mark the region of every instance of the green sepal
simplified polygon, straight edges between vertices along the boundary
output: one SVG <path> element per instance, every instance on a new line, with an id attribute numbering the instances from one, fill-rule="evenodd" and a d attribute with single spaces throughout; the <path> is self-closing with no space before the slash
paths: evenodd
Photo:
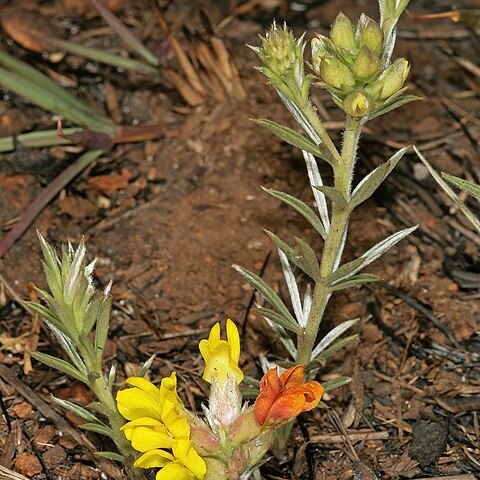
<path id="1" fill-rule="evenodd" d="M 307 204 L 295 197 L 286 193 L 263 187 L 262 188 L 263 190 L 286 204 L 290 206 L 304 217 L 321 236 L 325 240 L 327 235 L 320 219 L 313 209 L 308 206 Z"/>
<path id="2" fill-rule="evenodd" d="M 295 322 L 292 323 L 290 319 L 279 313 L 273 310 L 266 308 L 261 307 L 257 307 L 255 310 L 261 315 L 267 318 L 273 322 L 295 333 L 295 334 L 299 334 L 302 330 L 300 326 Z"/>
<path id="3" fill-rule="evenodd" d="M 373 274 L 363 273 L 365 274 L 359 274 L 352 277 L 342 282 L 341 281 L 329 288 L 332 292 L 354 287 L 362 284 L 376 282 L 380 280 L 380 278 Z"/>
<path id="4" fill-rule="evenodd" d="M 82 373 L 69 363 L 63 360 L 57 358 L 50 355 L 39 352 L 31 352 L 30 355 L 37 360 L 52 368 L 54 368 L 84 383 L 88 385 L 89 383 L 87 376 Z"/>

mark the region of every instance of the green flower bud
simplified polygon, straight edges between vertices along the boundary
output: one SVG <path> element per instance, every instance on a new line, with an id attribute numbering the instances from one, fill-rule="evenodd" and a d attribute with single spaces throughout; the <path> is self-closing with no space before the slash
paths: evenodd
<path id="1" fill-rule="evenodd" d="M 356 84 L 354 76 L 351 70 L 346 65 L 336 58 L 327 56 L 322 60 L 320 67 L 320 74 L 321 78 L 327 85 L 332 87 L 345 93 L 348 93 L 352 91 Z"/>
<path id="2" fill-rule="evenodd" d="M 385 100 L 399 91 L 402 87 L 409 73 L 410 67 L 408 62 L 405 58 L 400 58 L 395 61 L 382 75 L 374 84 L 378 82 L 378 91 L 375 93 L 379 100 Z"/>
<path id="3" fill-rule="evenodd" d="M 360 46 L 365 46 L 369 48 L 371 52 L 377 56 L 381 56 L 383 49 L 383 41 L 384 37 L 383 32 L 381 28 L 378 23 L 364 14 L 362 14 L 359 21 L 357 29 L 357 34 L 359 41 Z"/>
<path id="4" fill-rule="evenodd" d="M 274 23 L 270 29 L 266 34 L 265 38 L 262 38 L 262 44 L 260 48 L 253 48 L 263 61 L 265 66 L 277 75 L 281 77 L 286 73 L 292 70 L 296 72 L 300 69 L 303 69 L 303 46 L 302 39 L 296 40 L 292 32 L 288 29 L 286 25 L 279 27 Z"/>
<path id="5" fill-rule="evenodd" d="M 311 42 L 312 62 L 312 67 L 315 73 L 318 75 L 320 74 L 320 68 L 321 62 L 324 57 L 329 54 L 333 54 L 334 50 L 334 46 L 331 40 L 323 35 L 318 35 L 317 37 L 313 38 Z"/>
<path id="6" fill-rule="evenodd" d="M 361 91 L 356 91 L 351 94 L 344 100 L 343 105 L 343 110 L 349 115 L 353 117 L 362 117 L 366 115 L 370 112 L 372 103 L 369 97 L 365 92 Z"/>
<path id="7" fill-rule="evenodd" d="M 355 39 L 355 36 L 352 24 L 349 18 L 340 12 L 332 25 L 330 33 L 330 38 L 334 44 L 339 50 L 343 50 L 351 53 L 356 51 L 357 47 L 357 43 Z"/>
<path id="8" fill-rule="evenodd" d="M 378 71 L 380 67 L 380 58 L 371 52 L 367 46 L 362 46 L 353 64 L 352 69 L 354 76 L 358 79 L 367 80 L 373 77 Z"/>

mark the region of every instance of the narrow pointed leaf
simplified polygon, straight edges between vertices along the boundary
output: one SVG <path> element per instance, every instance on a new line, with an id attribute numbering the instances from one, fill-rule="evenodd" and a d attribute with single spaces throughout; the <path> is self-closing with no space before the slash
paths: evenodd
<path id="1" fill-rule="evenodd" d="M 350 205 L 352 209 L 356 207 L 370 197 L 378 188 L 399 162 L 409 147 L 405 147 L 396 153 L 386 162 L 375 169 L 360 182 L 354 190 L 350 201 Z"/>
<path id="2" fill-rule="evenodd" d="M 56 315 L 55 315 L 46 307 L 40 304 L 34 302 L 28 301 L 23 302 L 23 303 L 42 316 L 45 320 L 53 325 L 61 331 L 67 335 L 69 335 L 69 331 Z"/>
<path id="3" fill-rule="evenodd" d="M 114 434 L 111 428 L 95 423 L 85 423 L 78 426 L 79 428 L 97 433 L 112 438 L 114 437 Z"/>
<path id="4" fill-rule="evenodd" d="M 279 256 L 284 276 L 290 296 L 293 308 L 297 321 L 300 326 L 305 327 L 306 323 L 306 318 L 304 314 L 299 291 L 298 284 L 297 284 L 293 270 L 285 254 L 279 249 L 278 250 Z"/>
<path id="5" fill-rule="evenodd" d="M 329 283 L 333 285 L 334 284 L 339 281 L 350 277 L 351 276 L 362 267 L 366 260 L 364 257 L 361 257 L 342 265 L 334 272 L 333 272 L 329 278 Z"/>
<path id="6" fill-rule="evenodd" d="M 273 310 L 261 307 L 257 307 L 256 311 L 261 315 L 276 323 L 286 329 L 298 334 L 301 332 L 301 327 L 297 323 L 293 322 L 287 317 L 284 316 Z"/>
<path id="7" fill-rule="evenodd" d="M 330 381 L 328 381 L 322 384 L 326 392 L 339 388 L 350 383 L 351 382 L 351 378 L 349 377 L 343 376 Z"/>
<path id="8" fill-rule="evenodd" d="M 151 366 L 157 355 L 155 354 L 153 354 L 140 368 L 137 374 L 137 376 L 142 377 L 148 372 L 151 367 Z"/>
<path id="9" fill-rule="evenodd" d="M 341 192 L 334 188 L 329 186 L 314 186 L 312 187 L 321 192 L 334 203 L 335 203 L 340 207 L 345 209 L 349 206 L 347 201 Z"/>
<path id="10" fill-rule="evenodd" d="M 311 246 L 304 240 L 295 236 L 295 240 L 298 246 L 303 258 L 308 266 L 311 273 L 310 275 L 314 280 L 318 280 L 320 277 L 320 269 L 318 260 L 315 252 Z"/>
<path id="11" fill-rule="evenodd" d="M 259 292 L 272 306 L 277 312 L 281 314 L 286 318 L 290 320 L 293 325 L 295 320 L 289 311 L 276 292 L 261 278 L 257 275 L 237 265 L 233 265 L 233 268 L 239 273 L 251 284 L 256 288 Z"/>
<path id="12" fill-rule="evenodd" d="M 255 123 L 267 129 L 282 140 L 291 145 L 325 160 L 330 163 L 331 159 L 328 154 L 322 146 L 317 146 L 310 140 L 294 130 L 288 127 L 279 124 L 273 121 L 266 119 L 255 119 Z"/>
<path id="13" fill-rule="evenodd" d="M 96 326 L 95 339 L 95 347 L 97 356 L 100 358 L 102 357 L 105 346 L 107 340 L 110 321 L 110 314 L 111 310 L 112 298 L 110 297 L 103 301 L 100 309 Z"/>
<path id="14" fill-rule="evenodd" d="M 387 113 L 395 109 L 405 105 L 414 101 L 422 100 L 422 98 L 414 95 L 403 95 L 392 102 L 384 106 L 379 109 L 374 111 L 369 115 L 369 119 L 371 120 Z"/>
<path id="15" fill-rule="evenodd" d="M 88 381 L 87 376 L 82 373 L 69 363 L 63 360 L 57 358 L 50 355 L 39 352 L 31 352 L 30 355 L 37 360 L 52 368 L 56 369 L 84 383 L 88 385 Z"/>
<path id="16" fill-rule="evenodd" d="M 267 317 L 263 317 L 273 331 L 275 332 L 293 359 L 297 358 L 297 351 L 295 345 L 285 329 L 280 325 L 278 323 L 274 322 Z"/>
<path id="17" fill-rule="evenodd" d="M 307 204 L 295 197 L 286 193 L 262 187 L 263 190 L 286 204 L 290 206 L 303 216 L 321 236 L 324 240 L 326 237 L 326 233 L 322 223 L 320 219 L 316 213 Z"/>
<path id="18" fill-rule="evenodd" d="M 452 184 L 479 199 L 480 199 L 480 186 L 474 183 L 458 177 L 446 173 L 442 173 L 443 178 Z"/>
<path id="19" fill-rule="evenodd" d="M 371 274 L 366 273 L 364 274 L 359 274 L 352 277 L 347 280 L 338 282 L 332 288 L 331 286 L 331 291 L 337 291 L 350 288 L 367 283 L 378 282 L 380 279 L 377 275 Z"/>
<path id="20" fill-rule="evenodd" d="M 318 355 L 314 360 L 314 362 L 318 362 L 320 366 L 324 366 L 328 358 L 334 353 L 345 347 L 347 345 L 352 341 L 358 339 L 360 335 L 356 334 L 341 339 L 333 344 Z"/>
<path id="21" fill-rule="evenodd" d="M 80 356 L 74 343 L 71 338 L 66 335 L 52 324 L 48 324 L 48 326 L 53 333 L 62 348 L 67 354 L 74 365 L 80 372 L 86 375 L 88 374 L 85 364 Z"/>
<path id="22" fill-rule="evenodd" d="M 65 409 L 73 413 L 84 420 L 91 423 L 95 423 L 100 425 L 107 426 L 96 417 L 90 412 L 84 408 L 72 402 L 65 400 L 60 399 L 52 395 L 51 398 L 53 402 Z"/>
<path id="23" fill-rule="evenodd" d="M 312 190 L 324 229 L 328 233 L 330 229 L 330 219 L 325 194 L 314 187 L 315 186 L 323 186 L 323 181 L 317 163 L 314 156 L 303 150 L 303 154 Z"/>
<path id="24" fill-rule="evenodd" d="M 359 319 L 353 319 L 342 323 L 330 331 L 319 343 L 315 348 L 312 353 L 312 359 L 314 359 L 320 355 L 323 351 L 339 337 L 358 322 Z"/>
<path id="25" fill-rule="evenodd" d="M 95 452 L 94 455 L 98 457 L 107 459 L 112 461 L 116 461 L 121 463 L 125 463 L 125 457 L 117 453 L 108 451 L 103 451 L 99 452 Z"/>

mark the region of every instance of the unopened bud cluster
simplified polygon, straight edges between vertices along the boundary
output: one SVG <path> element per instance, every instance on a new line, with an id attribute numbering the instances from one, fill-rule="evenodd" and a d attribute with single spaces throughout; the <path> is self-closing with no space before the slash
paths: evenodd
<path id="1" fill-rule="evenodd" d="M 383 56 L 384 34 L 379 24 L 367 16 L 362 14 L 355 28 L 348 17 L 340 12 L 332 26 L 329 38 L 320 35 L 312 40 L 312 66 L 315 73 L 321 81 L 324 87 L 329 90 L 346 113 L 355 117 L 362 117 L 367 115 L 373 110 L 382 106 L 393 96 L 399 93 L 409 73 L 409 65 L 406 59 L 398 59 L 392 65 L 383 66 Z"/>

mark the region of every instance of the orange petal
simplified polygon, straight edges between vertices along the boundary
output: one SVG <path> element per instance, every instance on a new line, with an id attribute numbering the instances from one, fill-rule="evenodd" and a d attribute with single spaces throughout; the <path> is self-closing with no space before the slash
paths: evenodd
<path id="1" fill-rule="evenodd" d="M 279 397 L 272 405 L 264 422 L 265 424 L 270 425 L 278 424 L 295 417 L 303 411 L 306 402 L 303 387 L 295 387 L 290 389 Z"/>
<path id="2" fill-rule="evenodd" d="M 254 405 L 254 411 L 255 417 L 259 425 L 263 425 L 271 407 L 277 398 L 282 392 L 283 386 L 278 377 L 278 373 L 276 368 L 275 368 L 268 371 L 263 377 L 260 382 L 260 393 L 257 398 Z"/>
<path id="3" fill-rule="evenodd" d="M 311 381 L 303 385 L 306 390 L 305 394 L 305 398 L 306 402 L 303 411 L 307 411 L 311 410 L 317 406 L 321 399 L 323 395 L 324 391 L 324 387 L 319 383 L 315 381 Z"/>
<path id="4" fill-rule="evenodd" d="M 284 371 L 280 376 L 280 380 L 287 389 L 292 387 L 296 387 L 301 386 L 304 382 L 304 369 L 303 365 L 297 365 Z"/>

